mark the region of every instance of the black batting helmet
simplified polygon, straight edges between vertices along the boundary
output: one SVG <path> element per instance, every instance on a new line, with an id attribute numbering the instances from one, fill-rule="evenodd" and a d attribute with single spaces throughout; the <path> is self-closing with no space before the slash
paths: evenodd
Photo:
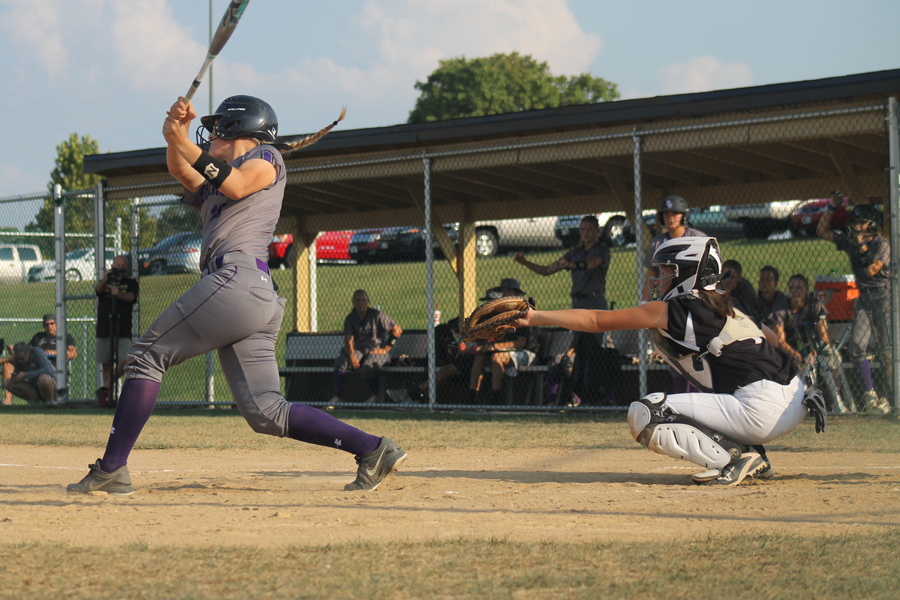
<path id="1" fill-rule="evenodd" d="M 866 204 L 861 204 L 854 207 L 850 213 L 848 221 L 850 225 L 862 223 L 866 226 L 865 232 L 873 235 L 877 235 L 882 225 L 883 217 L 882 212 L 874 206 Z"/>
<path id="2" fill-rule="evenodd" d="M 202 126 L 218 138 L 225 139 L 235 139 L 243 137 L 251 137 L 268 144 L 274 143 L 277 135 L 278 121 L 276 114 L 270 105 L 259 98 L 243 95 L 228 97 L 219 106 L 213 114 L 201 117 Z M 202 138 L 202 132 L 198 130 L 198 137 L 205 142 Z"/>
<path id="3" fill-rule="evenodd" d="M 668 196 L 662 200 L 659 210 L 657 212 L 657 224 L 661 227 L 665 226 L 663 217 L 663 213 L 667 211 L 671 211 L 683 214 L 682 224 L 687 228 L 690 210 L 688 204 L 685 199 L 679 196 Z"/>

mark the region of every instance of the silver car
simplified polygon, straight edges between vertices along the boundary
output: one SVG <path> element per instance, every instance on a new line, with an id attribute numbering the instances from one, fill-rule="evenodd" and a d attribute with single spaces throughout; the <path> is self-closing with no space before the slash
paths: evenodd
<path id="1" fill-rule="evenodd" d="M 200 250 L 202 242 L 202 234 L 194 232 L 182 232 L 165 238 L 148 251 L 146 256 L 142 258 L 142 268 L 146 270 L 153 275 L 172 273 L 200 273 Z"/>

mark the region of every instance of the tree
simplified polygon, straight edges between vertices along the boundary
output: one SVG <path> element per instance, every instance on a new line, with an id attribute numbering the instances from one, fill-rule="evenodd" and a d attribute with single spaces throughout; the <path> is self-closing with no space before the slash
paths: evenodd
<path id="1" fill-rule="evenodd" d="M 464 57 L 440 61 L 440 65 L 428 78 L 426 82 L 416 82 L 415 86 L 421 93 L 408 119 L 409 124 L 465 117 L 480 116 L 615 100 L 620 96 L 616 84 L 586 73 L 569 77 L 552 75 L 546 62 L 538 62 L 529 55 L 522 56 L 515 52 L 468 60 Z"/>
<path id="2" fill-rule="evenodd" d="M 59 184 L 63 192 L 86 191 L 92 195 L 83 197 L 78 196 L 65 198 L 65 227 L 67 234 L 89 234 L 94 232 L 94 202 L 93 191 L 102 178 L 99 174 L 84 174 L 84 157 L 100 153 L 99 144 L 88 135 L 80 137 L 74 133 L 57 147 L 57 157 L 47 187 L 51 194 L 55 184 Z M 106 207 L 106 232 L 114 232 L 116 218 L 121 216 L 123 223 L 123 247 L 127 250 L 131 248 L 130 205 L 126 202 L 107 202 Z M 24 230 L 28 232 L 55 232 L 53 199 L 49 197 L 38 211 L 33 221 L 25 226 Z M 155 236 L 156 219 L 143 209 L 140 213 L 141 237 L 149 233 Z M 89 237 L 74 237 L 67 244 L 67 250 L 93 246 L 93 239 Z M 53 257 L 53 239 L 41 237 L 38 243 L 43 253 Z M 107 241 L 107 248 L 112 245 Z"/>

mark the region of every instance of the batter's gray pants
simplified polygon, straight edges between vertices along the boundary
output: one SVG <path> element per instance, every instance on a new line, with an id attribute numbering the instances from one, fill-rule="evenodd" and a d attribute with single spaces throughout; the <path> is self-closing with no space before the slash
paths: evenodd
<path id="1" fill-rule="evenodd" d="M 284 311 L 285 299 L 277 297 L 265 264 L 252 257 L 230 252 L 222 258 L 220 267 L 212 263 L 213 272 L 206 274 L 157 318 L 144 334 L 130 349 L 126 377 L 148 379 L 159 382 L 168 369 L 193 357 L 217 350 L 222 369 L 238 409 L 255 432 L 282 437 L 287 436 L 289 405 L 281 395 L 275 346 Z"/>

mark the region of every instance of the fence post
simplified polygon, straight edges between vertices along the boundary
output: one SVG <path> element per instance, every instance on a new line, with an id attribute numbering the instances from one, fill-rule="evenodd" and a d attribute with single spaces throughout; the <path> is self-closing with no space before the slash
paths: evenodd
<path id="1" fill-rule="evenodd" d="M 431 158 L 425 157 L 423 161 L 424 207 L 426 242 L 425 246 L 426 260 L 426 314 L 430 316 L 427 321 L 428 359 L 427 365 L 429 388 L 429 407 L 432 411 L 436 403 L 436 394 L 437 396 L 435 373 L 436 364 L 435 349 L 434 296 L 434 286 L 432 226 L 431 181 Z"/>
<path id="2" fill-rule="evenodd" d="M 140 218 L 141 198 L 132 198 L 131 211 L 131 236 L 132 241 L 131 248 L 131 256 L 132 278 L 140 283 L 140 231 L 139 222 Z M 140 328 L 139 322 L 140 316 L 140 293 L 132 306 L 133 321 L 132 324 L 132 339 L 136 340 L 139 336 Z"/>
<path id="3" fill-rule="evenodd" d="M 888 117 L 889 125 L 889 176 L 890 204 L 891 243 L 892 315 L 893 365 L 893 401 L 895 414 L 900 414 L 900 399 L 897 394 L 900 390 L 900 325 L 900 268 L 896 258 L 900 256 L 900 202 L 900 105 L 896 96 L 890 96 L 888 105 L 889 113 Z"/>
<path id="4" fill-rule="evenodd" d="M 646 250 L 646 245 L 643 239 L 645 231 L 643 223 L 641 172 L 642 139 L 635 128 L 633 135 L 634 188 L 635 206 L 635 217 L 636 223 L 632 225 L 636 238 L 637 285 L 638 303 L 640 303 L 644 286 L 644 269 L 642 264 Z M 639 381 L 639 397 L 647 396 L 648 386 L 648 348 L 647 329 L 639 329 L 638 335 L 639 369 L 638 377 Z"/>
<path id="5" fill-rule="evenodd" d="M 66 294 L 65 234 L 65 203 L 60 185 L 56 184 L 53 188 L 54 218 L 54 233 L 56 268 L 56 317 L 57 327 L 56 340 L 57 354 L 56 358 L 57 402 L 62 403 L 68 399 L 67 377 L 68 363 L 67 359 Z"/>

